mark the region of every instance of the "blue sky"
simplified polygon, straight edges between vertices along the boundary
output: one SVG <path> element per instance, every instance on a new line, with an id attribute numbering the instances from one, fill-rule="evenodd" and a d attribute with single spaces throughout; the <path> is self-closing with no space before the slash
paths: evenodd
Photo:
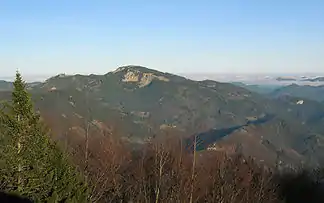
<path id="1" fill-rule="evenodd" d="M 60 73 L 106 73 L 122 65 L 131 64 L 143 65 L 151 68 L 175 73 L 192 72 L 234 73 L 277 72 L 324 72 L 324 0 L 318 0 L 222 0 L 198 1 L 166 0 L 162 1 L 126 0 L 111 1 L 104 0 L 0 0 L 0 76 L 12 75 L 18 68 L 23 74 L 34 75 L 50 75 Z"/>

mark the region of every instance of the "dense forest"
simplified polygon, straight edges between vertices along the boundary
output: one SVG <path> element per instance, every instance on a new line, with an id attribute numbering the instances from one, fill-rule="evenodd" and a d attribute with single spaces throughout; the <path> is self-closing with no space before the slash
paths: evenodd
<path id="1" fill-rule="evenodd" d="M 1 103 L 0 120 L 0 187 L 1 193 L 0 197 L 9 199 L 8 195 L 29 199 L 30 202 L 117 202 L 156 203 L 173 202 L 177 203 L 210 202 L 234 203 L 245 202 L 257 203 L 302 202 L 324 202 L 323 195 L 323 189 L 320 182 L 322 171 L 306 172 L 295 169 L 278 169 L 278 167 L 268 167 L 255 162 L 252 158 L 242 156 L 239 152 L 230 156 L 220 152 L 210 151 L 196 151 L 197 139 L 192 142 L 194 146 L 189 146 L 182 140 L 180 136 L 167 134 L 160 135 L 135 148 L 126 143 L 117 136 L 108 134 L 97 136 L 91 135 L 85 126 L 86 140 L 78 143 L 80 147 L 75 152 L 64 148 L 62 143 L 58 142 L 51 138 L 51 133 L 39 114 L 34 108 L 32 101 L 21 75 L 17 72 L 11 99 L 12 100 Z M 6 200 L 14 203 L 17 200 Z M 79 142 L 75 139 L 70 141 Z"/>

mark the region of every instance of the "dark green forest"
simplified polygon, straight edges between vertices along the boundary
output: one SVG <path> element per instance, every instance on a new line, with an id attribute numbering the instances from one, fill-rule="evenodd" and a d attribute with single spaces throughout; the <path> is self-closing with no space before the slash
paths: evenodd
<path id="1" fill-rule="evenodd" d="M 19 73 L 17 73 L 12 94 L 12 101 L 3 103 L 0 116 L 0 137 L 1 141 L 0 150 L 0 187 L 2 191 L 27 197 L 36 202 L 87 202 L 87 187 L 82 177 L 64 154 L 60 150 L 56 143 L 51 141 L 49 135 L 49 131 L 42 122 L 39 115 L 35 113 L 30 96 L 26 89 L 26 85 Z"/>

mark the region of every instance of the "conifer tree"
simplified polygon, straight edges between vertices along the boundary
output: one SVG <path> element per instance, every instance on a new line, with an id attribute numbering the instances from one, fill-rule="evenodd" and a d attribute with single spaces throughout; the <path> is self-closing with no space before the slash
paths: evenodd
<path id="1" fill-rule="evenodd" d="M 50 140 L 48 132 L 40 120 L 40 116 L 34 112 L 33 105 L 29 94 L 26 89 L 26 84 L 19 73 L 17 71 L 12 94 L 12 98 L 10 103 L 5 103 L 0 113 L 0 176 L 0 184 L 0 189 L 28 197 L 37 202 L 86 202 L 87 190 L 80 177 L 73 166 L 69 162 L 67 158 L 59 149 L 55 143 Z"/>

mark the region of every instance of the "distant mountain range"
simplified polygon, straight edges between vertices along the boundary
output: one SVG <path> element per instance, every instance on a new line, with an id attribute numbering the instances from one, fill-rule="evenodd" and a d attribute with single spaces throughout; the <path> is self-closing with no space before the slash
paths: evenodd
<path id="1" fill-rule="evenodd" d="M 13 88 L 13 84 L 14 83 L 10 82 L 4 80 L 0 80 L 0 91 L 5 91 L 12 90 Z M 30 88 L 34 87 L 36 85 L 41 84 L 41 82 L 29 82 L 31 83 L 27 83 L 27 87 Z"/>
<path id="2" fill-rule="evenodd" d="M 306 85 L 302 86 L 301 85 L 291 84 L 293 85 L 286 86 L 279 88 L 269 94 L 274 97 L 278 97 L 284 95 L 290 95 L 290 96 L 303 98 L 318 101 L 324 101 L 324 85 L 322 86 L 310 86 Z"/>
<path id="3" fill-rule="evenodd" d="M 188 144 L 193 140 L 191 136 L 197 136 L 199 142 L 196 149 L 203 150 L 222 150 L 230 153 L 235 149 L 240 150 L 243 154 L 255 157 L 258 160 L 274 164 L 279 160 L 284 163 L 292 163 L 296 164 L 302 162 L 312 164 L 320 163 L 324 157 L 324 104 L 317 101 L 323 101 L 312 87 L 298 86 L 299 90 L 293 91 L 294 86 L 281 87 L 276 86 L 248 85 L 241 83 L 232 84 L 210 80 L 195 81 L 187 78 L 138 66 L 125 66 L 103 75 L 59 75 L 49 78 L 45 82 L 29 84 L 29 88 L 38 109 L 41 113 L 46 123 L 51 127 L 56 139 L 63 141 L 69 138 L 78 139 L 84 139 L 84 124 L 87 119 L 92 125 L 92 132 L 110 133 L 117 128 L 121 137 L 131 143 L 139 144 L 157 134 L 170 133 L 181 134 Z M 11 88 L 11 83 L 1 81 L 0 86 L 0 99 L 9 99 Z M 317 91 L 323 90 L 318 87 Z"/>
<path id="4" fill-rule="evenodd" d="M 3 80 L 0 80 L 0 91 L 2 91 L 11 90 L 12 88 L 12 84 L 13 83 L 9 82 Z"/>
<path id="5" fill-rule="evenodd" d="M 317 82 L 324 82 L 324 77 L 318 77 L 308 78 L 304 76 L 300 77 L 302 78 L 294 77 L 277 77 L 276 80 L 279 81 L 302 81 Z"/>
<path id="6" fill-rule="evenodd" d="M 251 84 L 249 85 L 242 82 L 232 82 L 232 84 L 248 89 L 248 90 L 262 94 L 269 94 L 278 89 L 284 87 L 284 86 L 279 84 L 275 85 L 267 84 L 262 85 L 255 84 Z"/>
<path id="7" fill-rule="evenodd" d="M 208 79 L 225 82 L 243 82 L 244 84 L 255 85 L 289 85 L 294 83 L 301 85 L 309 85 L 313 86 L 324 85 L 324 77 L 318 75 L 324 75 L 322 74 L 214 74 L 210 73 L 202 74 L 196 73 L 194 74 L 182 74 L 190 78 L 196 80 L 203 80 Z"/>
<path id="8" fill-rule="evenodd" d="M 287 96 L 288 95 L 292 97 L 297 97 L 305 99 L 317 101 L 321 102 L 324 101 L 324 85 L 319 86 L 301 85 L 294 84 L 288 85 L 247 85 L 241 82 L 234 82 L 232 83 L 238 86 L 243 87 L 251 91 L 259 93 L 269 97 L 276 98 L 283 96 Z"/>
<path id="9" fill-rule="evenodd" d="M 316 78 L 304 79 L 304 81 L 317 82 L 324 82 L 324 77 L 314 77 Z"/>

